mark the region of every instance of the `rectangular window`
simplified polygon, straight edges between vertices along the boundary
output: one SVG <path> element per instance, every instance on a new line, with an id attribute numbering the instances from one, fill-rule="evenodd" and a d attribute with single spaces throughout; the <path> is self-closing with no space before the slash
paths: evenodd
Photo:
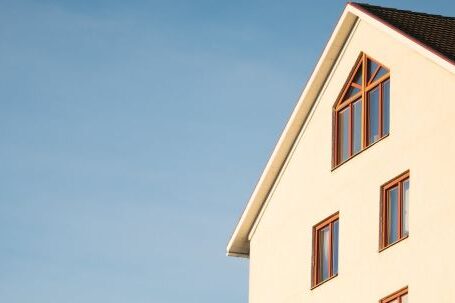
<path id="1" fill-rule="evenodd" d="M 408 288 L 406 287 L 384 298 L 379 301 L 381 303 L 408 303 Z"/>
<path id="2" fill-rule="evenodd" d="M 387 183 L 381 187 L 381 217 L 380 249 L 385 248 L 398 241 L 408 236 L 409 232 L 408 216 L 409 210 L 409 188 L 410 184 L 409 177 L 409 172 L 405 172 Z"/>
<path id="3" fill-rule="evenodd" d="M 338 274 L 338 265 L 339 221 L 338 213 L 336 213 L 315 226 L 313 228 L 313 255 L 312 278 L 312 287 L 314 287 Z"/>

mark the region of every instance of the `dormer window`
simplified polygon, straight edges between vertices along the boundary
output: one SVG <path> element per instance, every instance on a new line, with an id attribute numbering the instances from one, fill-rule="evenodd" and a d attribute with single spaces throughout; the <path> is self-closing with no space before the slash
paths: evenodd
<path id="1" fill-rule="evenodd" d="M 346 83 L 338 99 L 333 108 L 334 114 L 334 167 L 346 161 L 361 151 L 389 134 L 390 114 L 390 74 L 387 68 L 373 59 L 364 54 L 361 54 Z"/>

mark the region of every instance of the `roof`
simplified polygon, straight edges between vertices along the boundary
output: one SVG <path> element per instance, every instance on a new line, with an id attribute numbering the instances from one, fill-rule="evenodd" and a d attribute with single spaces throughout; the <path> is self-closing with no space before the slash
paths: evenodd
<path id="1" fill-rule="evenodd" d="M 451 72 L 455 75 L 455 18 L 419 13 L 357 3 L 348 3 L 345 8 L 317 64 L 307 83 L 287 124 L 277 143 L 267 164 L 235 228 L 227 247 L 228 256 L 249 257 L 250 245 L 250 239 L 261 216 L 267 204 L 268 197 L 274 186 L 289 156 L 300 133 L 304 131 L 312 108 L 351 32 L 358 20 L 366 22 L 378 29 L 389 34 L 423 56 Z"/>
<path id="2" fill-rule="evenodd" d="M 359 3 L 351 3 L 355 6 L 359 6 L 371 14 L 379 18 L 390 25 L 400 30 L 446 57 L 455 63 L 455 17 L 450 17 L 410 11 L 391 8 L 387 8 Z"/>

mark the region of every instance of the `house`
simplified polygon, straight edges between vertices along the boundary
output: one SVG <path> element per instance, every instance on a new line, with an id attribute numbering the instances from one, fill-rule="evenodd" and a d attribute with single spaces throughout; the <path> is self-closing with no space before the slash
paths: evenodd
<path id="1" fill-rule="evenodd" d="M 255 303 L 402 302 L 455 302 L 455 104 L 455 18 L 380 7 L 357 3 L 348 3 L 276 146 L 227 246 L 227 255 L 249 258 L 249 303 Z"/>

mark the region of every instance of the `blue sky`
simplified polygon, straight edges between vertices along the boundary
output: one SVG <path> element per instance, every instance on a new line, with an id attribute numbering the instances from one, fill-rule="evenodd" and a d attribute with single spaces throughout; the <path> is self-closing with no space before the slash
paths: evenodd
<path id="1" fill-rule="evenodd" d="M 0 301 L 12 303 L 95 302 L 219 303 L 247 301 L 248 265 L 247 260 L 225 257 L 225 246 L 249 196 L 344 6 L 344 1 L 122 1 L 116 0 L 42 1 L 2 0 L 0 4 L 0 275 Z M 455 16 L 455 5 L 447 1 L 423 1 L 373 1 L 377 4 Z"/>

